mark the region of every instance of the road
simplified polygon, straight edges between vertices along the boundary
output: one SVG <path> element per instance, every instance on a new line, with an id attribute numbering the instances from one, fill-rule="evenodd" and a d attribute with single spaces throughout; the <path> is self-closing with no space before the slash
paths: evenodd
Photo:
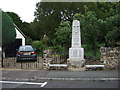
<path id="1" fill-rule="evenodd" d="M 5 82 L 2 83 L 2 88 L 118 88 L 118 81 L 52 81 L 54 80 L 50 81 L 51 80 L 47 81 L 34 81 L 25 83 L 20 81 L 14 81 L 14 84 L 13 81 Z"/>
<path id="2" fill-rule="evenodd" d="M 10 89 L 17 88 L 118 88 L 118 75 L 119 75 L 117 70 L 105 71 L 47 71 L 41 70 L 37 71 L 33 71 L 15 70 L 3 70 L 2 73 L 2 81 L 0 81 L 1 84 L 2 82 L 2 88 L 12 88 Z"/>

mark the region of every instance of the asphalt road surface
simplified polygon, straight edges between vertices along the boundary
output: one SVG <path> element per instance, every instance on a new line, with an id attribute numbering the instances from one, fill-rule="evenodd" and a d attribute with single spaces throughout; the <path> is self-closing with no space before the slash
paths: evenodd
<path id="1" fill-rule="evenodd" d="M 2 88 L 10 88 L 10 90 L 17 88 L 119 88 L 118 86 L 118 75 L 119 75 L 117 70 L 105 71 L 79 71 L 81 72 L 73 71 L 45 71 L 43 70 L 35 71 L 13 70 L 3 70 L 2 73 L 2 80 L 4 81 L 0 81 L 0 85 L 2 82 Z M 100 80 L 76 80 L 77 79 L 76 78 L 86 79 L 87 78 L 91 79 L 93 78 L 97 78 Z M 62 78 L 68 78 L 70 80 L 62 80 Z M 106 80 L 101 80 L 101 78 L 106 78 Z M 71 79 L 69 78 L 76 79 L 75 80 L 71 80 Z M 110 77 L 113 80 L 109 80 Z M 43 78 L 45 79 L 40 79 Z M 61 77 L 61 80 L 58 79 L 60 79 Z M 117 80 L 115 80 L 116 78 Z M 50 79 L 47 79 L 48 78 Z"/>
<path id="2" fill-rule="evenodd" d="M 53 81 L 49 80 L 50 81 L 39 81 L 35 80 L 37 81 L 28 82 L 24 83 L 26 82 L 16 81 L 5 81 L 1 82 L 2 84 L 2 88 L 12 88 L 10 89 L 17 88 L 118 88 L 118 81 L 55 81 L 57 80 Z"/>

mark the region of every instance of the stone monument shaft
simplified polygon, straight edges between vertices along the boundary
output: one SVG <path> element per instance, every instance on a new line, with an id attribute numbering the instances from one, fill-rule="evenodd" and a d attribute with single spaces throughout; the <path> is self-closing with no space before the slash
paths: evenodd
<path id="1" fill-rule="evenodd" d="M 81 47 L 81 39 L 80 26 L 80 22 L 77 20 L 73 20 L 72 29 L 72 41 L 71 45 L 72 44 L 70 49 L 69 47 L 69 57 L 68 61 L 70 65 L 74 66 L 78 66 L 79 67 L 83 66 L 84 62 L 85 62 L 84 57 L 84 48 Z"/>
<path id="2" fill-rule="evenodd" d="M 74 20 L 72 26 L 72 47 L 81 47 L 81 38 L 80 35 L 81 37 L 80 32 L 80 22 L 78 20 Z"/>

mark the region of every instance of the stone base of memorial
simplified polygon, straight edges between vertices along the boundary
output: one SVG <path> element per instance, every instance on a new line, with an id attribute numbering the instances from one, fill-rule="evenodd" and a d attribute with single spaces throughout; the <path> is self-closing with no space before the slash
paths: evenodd
<path id="1" fill-rule="evenodd" d="M 84 53 L 84 49 L 80 47 L 81 48 L 69 48 L 69 59 L 67 59 L 68 68 L 83 68 L 85 64 Z"/>
<path id="2" fill-rule="evenodd" d="M 80 60 L 82 59 L 67 59 L 68 68 L 70 66 L 72 66 L 74 68 L 79 68 L 84 67 L 85 63 L 85 59 Z"/>
<path id="3" fill-rule="evenodd" d="M 77 59 L 79 60 L 76 59 L 72 60 L 74 59 L 69 59 L 67 60 L 68 70 L 73 71 L 85 71 L 85 66 L 84 68 L 85 64 L 85 60 L 83 59 L 84 60 Z"/>

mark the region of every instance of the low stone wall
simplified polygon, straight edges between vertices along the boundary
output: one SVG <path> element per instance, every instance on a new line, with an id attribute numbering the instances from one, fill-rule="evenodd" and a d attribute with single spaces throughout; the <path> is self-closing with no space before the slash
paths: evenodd
<path id="1" fill-rule="evenodd" d="M 57 65 L 63 64 L 67 64 L 67 56 L 66 55 L 52 56 L 53 55 L 50 56 L 46 54 L 43 55 L 44 60 L 43 67 L 45 69 L 50 69 L 50 66 L 48 65 L 53 64 L 51 65 L 55 64 L 59 64 Z M 60 68 L 54 67 L 56 68 L 51 68 L 51 70 L 54 69 L 63 69 L 61 70 L 65 69 L 61 67 Z"/>
<path id="2" fill-rule="evenodd" d="M 100 50 L 101 56 L 100 61 L 105 65 L 105 69 L 116 69 L 120 68 L 120 67 L 117 66 L 119 66 L 120 58 L 120 47 L 113 48 L 107 47 L 101 47 Z"/>

